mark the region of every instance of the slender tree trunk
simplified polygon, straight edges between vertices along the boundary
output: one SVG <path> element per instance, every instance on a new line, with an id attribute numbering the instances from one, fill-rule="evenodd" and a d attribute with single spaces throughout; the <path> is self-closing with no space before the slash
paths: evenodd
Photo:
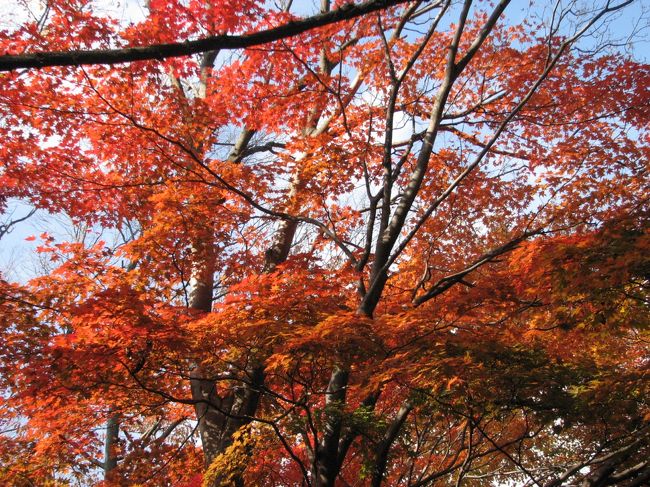
<path id="1" fill-rule="evenodd" d="M 104 479 L 105 481 L 109 480 L 112 471 L 116 469 L 118 464 L 117 448 L 119 438 L 120 422 L 119 415 L 113 410 L 109 411 L 109 416 L 106 422 L 106 434 L 104 446 L 104 459 L 103 463 Z M 127 273 L 135 270 L 137 266 L 137 261 L 131 261 L 126 268 Z"/>
<path id="2" fill-rule="evenodd" d="M 104 449 L 104 460 L 103 464 L 104 474 L 104 480 L 106 481 L 110 479 L 111 473 L 117 466 L 117 445 L 119 437 L 119 418 L 115 415 L 111 415 L 108 419 L 106 425 L 106 435 Z"/>
<path id="3" fill-rule="evenodd" d="M 382 440 L 378 446 L 375 463 L 372 475 L 371 484 L 372 487 L 380 487 L 386 472 L 388 457 L 390 450 L 410 412 L 413 408 L 412 404 L 407 401 L 399 410 L 395 418 L 389 426 Z"/>

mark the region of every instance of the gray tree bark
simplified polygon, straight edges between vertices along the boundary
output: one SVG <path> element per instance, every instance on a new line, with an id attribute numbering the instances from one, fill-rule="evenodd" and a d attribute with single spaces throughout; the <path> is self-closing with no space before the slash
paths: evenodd
<path id="1" fill-rule="evenodd" d="M 109 480 L 111 472 L 118 466 L 117 449 L 117 445 L 119 437 L 119 418 L 115 415 L 111 415 L 107 421 L 106 428 L 106 436 L 104 446 L 104 460 L 103 464 L 104 476 L 104 480 Z"/>

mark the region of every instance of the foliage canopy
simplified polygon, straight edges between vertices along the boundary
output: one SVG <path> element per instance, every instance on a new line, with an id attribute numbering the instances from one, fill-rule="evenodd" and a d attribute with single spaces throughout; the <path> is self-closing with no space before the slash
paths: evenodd
<path id="1" fill-rule="evenodd" d="M 49 269 L 25 283 L 0 278 L 0 425 L 0 483 L 8 485 L 350 486 L 501 485 L 643 485 L 650 480 L 649 337 L 648 130 L 650 68 L 622 50 L 607 25 L 635 1 L 608 1 L 585 8 L 563 1 L 530 8 L 528 19 L 514 22 L 509 1 L 370 1 L 352 6 L 344 2 L 259 2 L 255 0 L 149 0 L 134 20 L 100 0 L 53 0 L 0 31 L 0 135 L 0 209 L 19 199 L 51 214 L 65 214 L 83 232 L 69 242 L 45 233 L 34 240 Z M 105 240 L 89 238 L 100 229 Z"/>

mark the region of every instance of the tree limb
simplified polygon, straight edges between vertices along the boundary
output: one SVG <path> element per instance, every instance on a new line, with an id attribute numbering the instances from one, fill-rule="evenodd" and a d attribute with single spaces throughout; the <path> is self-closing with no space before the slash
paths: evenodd
<path id="1" fill-rule="evenodd" d="M 335 10 L 294 21 L 269 29 L 248 34 L 238 35 L 218 35 L 190 41 L 160 44 L 148 46 L 114 49 L 38 52 L 39 53 L 0 56 L 0 71 L 11 71 L 22 68 L 40 68 L 52 66 L 108 65 L 149 60 L 161 60 L 211 51 L 242 49 L 269 43 L 278 40 L 296 36 L 312 29 L 351 19 L 403 3 L 409 0 L 371 0 L 357 5 L 347 4 Z"/>

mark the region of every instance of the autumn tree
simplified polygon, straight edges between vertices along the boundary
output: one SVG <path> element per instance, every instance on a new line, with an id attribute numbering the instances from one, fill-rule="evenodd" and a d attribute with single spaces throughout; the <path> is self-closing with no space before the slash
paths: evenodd
<path id="1" fill-rule="evenodd" d="M 648 127 L 650 68 L 622 46 L 642 30 L 645 12 L 632 0 L 583 5 L 559 1 L 526 7 L 526 18 L 511 2 L 370 0 L 364 3 L 150 0 L 133 12 L 102 1 L 50 0 L 34 11 L 21 2 L 0 35 L 1 206 L 14 197 L 53 214 L 68 214 L 76 224 L 120 236 L 114 241 L 64 241 L 46 233 L 32 238 L 54 269 L 23 283 L 0 280 L 1 382 L 0 480 L 8 485 L 265 485 L 272 486 L 579 485 L 645 485 L 650 479 L 650 424 L 648 368 L 649 280 Z"/>

